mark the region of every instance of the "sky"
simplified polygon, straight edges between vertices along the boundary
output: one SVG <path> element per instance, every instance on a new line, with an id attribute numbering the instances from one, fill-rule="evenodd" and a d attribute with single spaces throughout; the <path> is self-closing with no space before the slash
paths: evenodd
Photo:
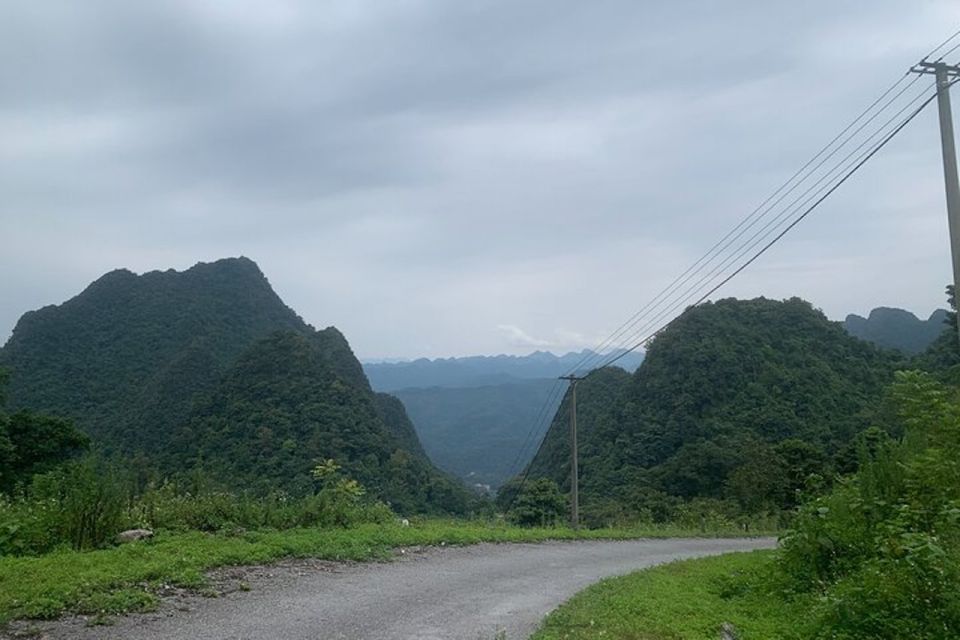
<path id="1" fill-rule="evenodd" d="M 595 345 L 693 263 L 928 51 L 960 27 L 960 5 L 955 0 L 770 2 L 518 1 L 172 1 L 166 2 L 5 0 L 0 6 L 0 340 L 5 341 L 23 312 L 67 300 L 105 272 L 122 267 L 141 273 L 243 255 L 255 260 L 284 301 L 315 327 L 339 327 L 362 358 L 401 358 L 572 350 Z M 880 306 L 902 306 L 924 317 L 943 304 L 951 271 L 936 109 L 933 104 L 834 195 L 747 270 L 712 297 L 804 297 L 834 320 Z"/>

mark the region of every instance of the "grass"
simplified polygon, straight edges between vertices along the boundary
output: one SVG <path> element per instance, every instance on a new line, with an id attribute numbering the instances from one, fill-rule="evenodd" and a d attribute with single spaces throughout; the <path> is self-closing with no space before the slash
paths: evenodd
<path id="1" fill-rule="evenodd" d="M 205 586 L 204 571 L 220 566 L 259 564 L 290 557 L 361 561 L 387 559 L 397 547 L 424 545 L 461 545 L 485 542 L 532 542 L 568 539 L 620 539 L 652 537 L 736 535 L 736 531 L 693 532 L 673 526 L 589 530 L 575 531 L 563 528 L 540 528 L 524 529 L 501 524 L 432 520 L 405 527 L 397 525 L 363 525 L 347 529 L 295 529 L 280 531 L 248 532 L 237 535 L 209 534 L 198 532 L 170 533 L 160 532 L 153 541 L 133 543 L 103 550 L 83 552 L 62 550 L 36 557 L 0 557 L 0 625 L 18 618 L 47 619 L 70 613 L 97 615 L 148 610 L 156 606 L 157 599 L 153 592 L 162 585 L 172 585 L 200 590 Z"/>
<path id="2" fill-rule="evenodd" d="M 798 637 L 797 631 L 810 604 L 796 600 L 789 602 L 770 595 L 758 585 L 764 581 L 765 568 L 773 559 L 773 551 L 755 551 L 677 562 L 602 581 L 586 589 L 547 616 L 532 640 L 571 640 L 600 638 L 614 640 L 718 640 L 723 622 L 734 624 L 739 640 L 789 639 Z"/>

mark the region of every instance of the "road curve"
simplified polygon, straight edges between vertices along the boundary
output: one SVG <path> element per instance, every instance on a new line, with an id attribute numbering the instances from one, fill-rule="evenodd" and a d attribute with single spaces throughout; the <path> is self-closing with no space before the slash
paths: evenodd
<path id="1" fill-rule="evenodd" d="M 79 624 L 54 624 L 41 637 L 156 640 L 256 640 L 274 638 L 285 640 L 491 640 L 504 632 L 508 640 L 528 638 L 545 614 L 586 586 L 603 578 L 678 559 L 775 546 L 773 539 L 666 539 L 658 540 L 557 542 L 538 544 L 486 544 L 464 547 L 430 549 L 421 553 L 409 553 L 395 562 L 340 565 L 281 579 L 256 581 L 249 592 L 239 591 L 190 605 L 189 610 L 125 617 L 110 626 L 86 627 Z"/>

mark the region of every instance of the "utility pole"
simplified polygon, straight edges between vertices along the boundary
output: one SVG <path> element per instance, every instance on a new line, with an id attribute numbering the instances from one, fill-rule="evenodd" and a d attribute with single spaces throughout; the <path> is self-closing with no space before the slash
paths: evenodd
<path id="1" fill-rule="evenodd" d="M 571 392 L 570 415 L 570 440 L 571 462 L 571 526 L 575 529 L 579 529 L 579 498 L 578 475 L 578 452 L 577 429 L 577 385 L 583 378 L 572 375 L 561 376 L 560 379 L 569 381 Z"/>
<path id="2" fill-rule="evenodd" d="M 960 76 L 960 66 L 947 64 L 941 61 L 931 62 L 924 60 L 910 69 L 913 73 L 934 75 L 936 81 L 946 194 L 949 232 L 952 256 L 954 295 L 956 300 L 960 294 L 960 182 L 958 178 L 957 160 L 950 97 L 950 87 Z M 960 322 L 958 322 L 958 340 L 960 340 Z"/>

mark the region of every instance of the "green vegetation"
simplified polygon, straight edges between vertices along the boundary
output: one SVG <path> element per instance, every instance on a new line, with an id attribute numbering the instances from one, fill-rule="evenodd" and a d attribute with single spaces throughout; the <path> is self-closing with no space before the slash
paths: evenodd
<path id="1" fill-rule="evenodd" d="M 281 490 L 298 499 L 311 495 L 315 486 L 308 472 L 318 461 L 333 458 L 374 496 L 399 513 L 467 513 L 476 507 L 476 498 L 457 481 L 436 469 L 425 455 L 401 404 L 391 397 L 373 393 L 345 338 L 333 327 L 316 332 L 283 304 L 253 261 L 243 258 L 200 264 L 184 272 L 153 272 L 138 276 L 123 270 L 108 273 L 66 303 L 24 314 L 0 355 L 0 366 L 10 369 L 9 404 L 19 410 L 32 409 L 70 418 L 102 454 L 132 460 L 140 475 L 135 495 L 166 482 L 185 484 L 195 472 L 229 492 L 239 488 L 262 497 Z M 67 437 L 67 423 L 19 411 L 0 423 L 0 462 L 11 456 L 9 440 L 19 425 L 34 435 L 60 432 L 59 439 L 44 437 L 45 447 L 76 448 Z M 41 465 L 25 471 L 3 464 L 2 475 L 23 477 L 49 468 Z M 0 476 L 0 490 L 12 491 L 13 481 Z M 23 466 L 29 457 L 17 454 Z"/>
<path id="2" fill-rule="evenodd" d="M 769 595 L 751 586 L 762 580 L 774 559 L 771 551 L 755 551 L 672 563 L 624 576 L 607 579 L 588 588 L 547 616 L 532 640 L 571 640 L 605 638 L 613 640 L 718 640 L 722 623 L 733 624 L 742 640 L 796 639 L 795 627 L 805 614 L 805 601 L 785 602 L 771 599 Z"/>
<path id="3" fill-rule="evenodd" d="M 51 470 L 63 461 L 89 447 L 89 439 L 78 431 L 68 421 L 23 410 L 8 416 L 5 410 L 5 391 L 9 375 L 0 368 L 0 492 L 10 492 L 28 482 L 36 474 Z"/>
<path id="4" fill-rule="evenodd" d="M 596 524 L 641 518 L 664 522 L 692 509 L 707 517 L 736 518 L 744 514 L 777 514 L 794 507 L 799 492 L 814 493 L 848 460 L 855 437 L 873 423 L 884 389 L 903 359 L 850 336 L 803 300 L 774 301 L 762 299 L 744 301 L 729 299 L 689 309 L 652 341 L 643 364 L 632 376 L 618 369 L 596 371 L 578 386 L 582 510 L 587 521 Z M 530 478 L 549 477 L 567 492 L 569 398 L 562 403 L 540 453 L 530 465 Z"/>
<path id="5" fill-rule="evenodd" d="M 645 528 L 585 530 L 577 532 L 561 528 L 523 528 L 479 522 L 428 520 L 405 526 L 395 523 L 357 525 L 349 528 L 297 528 L 281 531 L 245 531 L 238 529 L 214 534 L 196 531 L 160 532 L 154 540 L 127 544 L 114 548 L 83 552 L 64 549 L 37 557 L 0 557 L 0 623 L 16 618 L 51 618 L 68 611 L 93 614 L 141 610 L 155 606 L 155 590 L 163 584 L 199 588 L 205 585 L 204 571 L 219 566 L 264 563 L 286 557 L 306 557 L 336 560 L 367 560 L 389 558 L 394 549 L 420 545 L 462 545 L 483 542 L 531 542 L 560 539 L 617 539 L 687 535 L 691 533 L 673 526 L 653 526 Z M 731 535 L 731 530 L 715 530 L 704 535 Z"/>
<path id="6" fill-rule="evenodd" d="M 838 481 L 830 491 L 804 502 L 776 552 L 685 562 L 609 581 L 587 590 L 549 617 L 537 638 L 664 638 L 690 640 L 716 638 L 723 622 L 734 623 L 743 640 L 771 637 L 804 640 L 843 640 L 960 637 L 960 389 L 939 383 L 928 373 L 900 372 L 889 396 L 903 435 L 898 438 L 885 437 L 861 439 L 859 472 Z"/>
<path id="7" fill-rule="evenodd" d="M 353 383 L 337 369 L 337 354 L 350 350 L 342 336 L 332 328 L 312 336 L 280 331 L 254 344 L 235 364 L 206 402 L 197 405 L 192 417 L 171 439 L 169 466 L 176 469 L 201 468 L 227 486 L 243 486 L 259 494 L 282 489 L 300 497 L 313 489 L 307 471 L 319 460 L 335 458 L 350 475 L 399 513 L 403 514 L 430 512 L 465 513 L 470 507 L 471 496 L 458 483 L 438 472 L 424 455 L 399 402 L 387 404 L 364 385 Z M 404 444 L 417 447 L 411 452 Z"/>

